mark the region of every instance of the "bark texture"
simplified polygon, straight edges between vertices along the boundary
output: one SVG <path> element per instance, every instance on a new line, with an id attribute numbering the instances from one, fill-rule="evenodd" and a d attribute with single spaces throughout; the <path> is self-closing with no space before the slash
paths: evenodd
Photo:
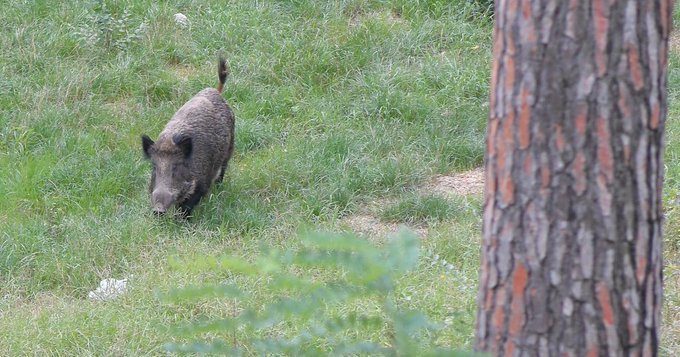
<path id="1" fill-rule="evenodd" d="M 666 117 L 667 44 L 671 26 L 672 0 L 502 0 L 496 1 L 493 63 L 487 140 L 484 227 L 475 349 L 498 355 L 554 355 L 585 356 L 655 355 L 658 351 L 662 282 L 661 242 L 664 121 Z"/>

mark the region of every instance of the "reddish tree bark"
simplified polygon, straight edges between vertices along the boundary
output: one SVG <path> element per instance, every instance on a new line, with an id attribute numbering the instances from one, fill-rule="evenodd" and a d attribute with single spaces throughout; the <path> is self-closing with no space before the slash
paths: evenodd
<path id="1" fill-rule="evenodd" d="M 498 0 L 495 13 L 494 47 L 486 157 L 486 184 L 476 349 L 498 355 L 652 355 L 658 352 L 660 312 L 662 294 L 661 259 L 661 193 L 663 177 L 662 154 L 666 113 L 667 48 L 673 3 L 669 0 Z"/>

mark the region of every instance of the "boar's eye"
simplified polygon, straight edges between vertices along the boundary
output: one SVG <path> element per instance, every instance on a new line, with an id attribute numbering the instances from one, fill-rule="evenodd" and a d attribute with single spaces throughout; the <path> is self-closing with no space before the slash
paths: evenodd
<path id="1" fill-rule="evenodd" d="M 173 163 L 171 166 L 171 174 L 172 176 L 177 178 L 177 180 L 183 180 L 188 173 L 188 170 L 182 168 L 186 165 L 182 162 L 177 162 L 179 163 Z"/>

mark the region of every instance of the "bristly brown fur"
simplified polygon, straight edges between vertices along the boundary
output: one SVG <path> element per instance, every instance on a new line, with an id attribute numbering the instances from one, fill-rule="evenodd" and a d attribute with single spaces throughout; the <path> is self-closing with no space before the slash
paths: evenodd
<path id="1" fill-rule="evenodd" d="M 150 194 L 155 213 L 162 214 L 172 206 L 178 207 L 184 217 L 188 217 L 204 195 L 208 194 L 212 185 L 221 182 L 234 149 L 234 114 L 218 90 L 222 90 L 224 82 L 229 73 L 226 62 L 221 57 L 218 64 L 219 88 L 207 88 L 201 91 L 181 107 L 167 124 L 155 142 L 147 136 L 142 136 L 142 146 L 145 155 L 153 164 L 150 186 Z"/>
<path id="2" fill-rule="evenodd" d="M 218 61 L 218 74 L 219 82 L 217 88 L 218 93 L 222 93 L 226 79 L 229 74 L 229 70 L 226 61 L 223 57 L 220 57 Z"/>

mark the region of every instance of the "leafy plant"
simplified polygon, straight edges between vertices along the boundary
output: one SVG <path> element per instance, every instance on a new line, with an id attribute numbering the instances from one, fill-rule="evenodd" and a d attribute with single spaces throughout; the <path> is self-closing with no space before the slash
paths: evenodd
<path id="1" fill-rule="evenodd" d="M 473 5 L 473 15 L 478 16 L 485 17 L 494 15 L 494 10 L 495 10 L 494 6 L 495 0 L 469 0 L 467 1 Z"/>
<path id="2" fill-rule="evenodd" d="M 108 50 L 124 51 L 128 49 L 130 45 L 142 39 L 147 27 L 146 21 L 136 24 L 130 12 L 126 9 L 123 10 L 122 14 L 118 15 L 109 10 L 105 2 L 100 0 L 96 2 L 92 9 L 88 14 L 86 23 L 76 30 L 74 34 L 77 39 L 88 46 L 99 47 Z"/>
<path id="3" fill-rule="evenodd" d="M 421 312 L 402 310 L 395 301 L 395 286 L 398 279 L 416 267 L 419 260 L 419 241 L 412 233 L 402 231 L 389 239 L 384 248 L 380 249 L 363 240 L 347 235 L 307 234 L 302 237 L 302 249 L 296 252 L 273 250 L 251 262 L 228 256 L 175 263 L 177 267 L 223 271 L 238 276 L 254 277 L 269 282 L 258 288 L 279 295 L 261 308 L 249 307 L 232 317 L 220 319 L 211 318 L 193 321 L 173 329 L 178 335 L 196 341 L 188 343 L 168 343 L 164 347 L 171 352 L 227 353 L 233 355 L 255 352 L 261 354 L 310 355 L 328 354 L 341 355 L 363 353 L 386 355 L 452 355 L 460 352 L 434 346 L 433 338 L 439 328 Z M 213 286 L 191 287 L 174 290 L 162 295 L 164 302 L 178 304 L 210 298 L 248 300 L 247 293 L 235 283 Z M 355 300 L 369 300 L 377 303 L 377 310 L 372 314 L 350 312 L 340 313 L 338 307 Z M 330 281 L 318 281 L 313 278 L 294 274 L 295 268 L 333 270 L 337 279 Z M 389 338 L 385 343 L 350 336 L 362 336 L 358 331 L 386 327 Z M 296 334 L 280 336 L 273 332 L 277 325 L 292 323 L 299 327 Z M 201 341 L 200 336 L 226 336 L 240 331 L 242 338 L 229 341 L 224 337 Z"/>

